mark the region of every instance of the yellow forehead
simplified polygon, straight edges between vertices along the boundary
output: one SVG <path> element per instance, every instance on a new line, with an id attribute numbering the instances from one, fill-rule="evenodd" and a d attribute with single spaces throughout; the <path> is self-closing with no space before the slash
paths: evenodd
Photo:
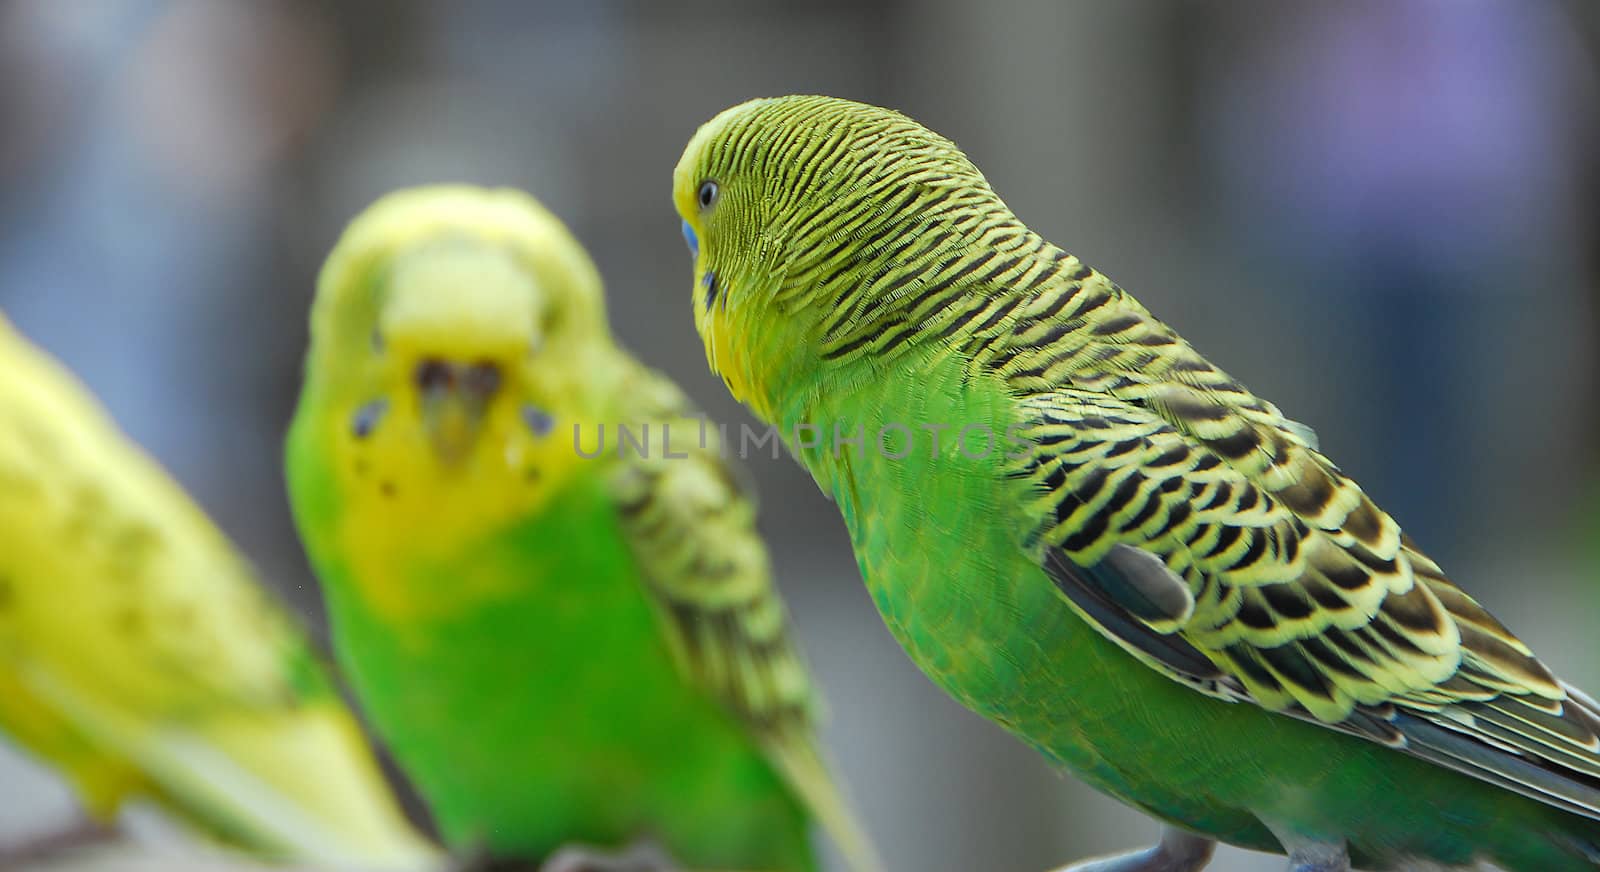
<path id="1" fill-rule="evenodd" d="M 538 285 L 530 271 L 505 249 L 471 244 L 451 244 L 445 247 L 425 248 L 398 263 L 380 319 L 380 331 L 386 340 L 398 346 L 410 345 L 439 354 L 515 354 L 529 349 L 535 341 L 544 302 Z"/>
<path id="2" fill-rule="evenodd" d="M 344 232 L 320 273 L 313 311 L 313 354 L 337 354 L 374 332 L 404 344 L 408 336 L 427 346 L 482 348 L 484 342 L 507 351 L 526 345 L 529 333 L 543 330 L 541 314 L 560 311 L 564 335 L 606 336 L 603 294 L 598 272 L 579 242 L 555 215 L 524 192 L 462 185 L 437 185 L 406 189 L 386 195 L 362 212 Z M 379 309 L 375 282 L 410 283 L 412 292 L 387 286 Z"/>
<path id="3" fill-rule="evenodd" d="M 728 108 L 700 126 L 687 145 L 674 171 L 673 196 L 675 205 L 681 216 L 692 222 L 698 213 L 697 191 L 707 164 L 707 151 L 719 138 L 731 123 L 765 104 L 772 102 L 773 98 L 758 98 Z"/>
<path id="4" fill-rule="evenodd" d="M 558 218 L 530 195 L 513 189 L 494 189 L 465 185 L 433 185 L 400 190 L 383 196 L 354 220 L 341 239 L 340 247 L 358 251 L 408 246 L 450 232 L 465 232 L 492 239 L 525 241 L 529 244 L 560 244 L 566 236 L 565 228 Z"/>
<path id="5" fill-rule="evenodd" d="M 347 228 L 329 258 L 320 282 L 319 303 L 326 297 L 357 293 L 360 284 L 350 279 L 375 262 L 385 262 L 406 251 L 451 238 L 469 239 L 486 246 L 502 246 L 555 262 L 565 260 L 570 265 L 586 266 L 586 257 L 563 223 L 530 195 L 511 189 L 488 189 L 465 185 L 437 185 L 406 189 L 386 195 L 362 212 Z"/>

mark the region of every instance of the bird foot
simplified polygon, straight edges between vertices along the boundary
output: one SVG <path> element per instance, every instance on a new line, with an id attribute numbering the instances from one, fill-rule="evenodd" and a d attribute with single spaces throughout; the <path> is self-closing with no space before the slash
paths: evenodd
<path id="1" fill-rule="evenodd" d="M 618 853 L 584 845 L 570 845 L 562 848 L 545 861 L 539 872 L 679 872 L 681 867 L 660 847 L 651 841 L 632 844 Z"/>
<path id="2" fill-rule="evenodd" d="M 1152 847 L 1124 854 L 1081 861 L 1061 869 L 1056 872 L 1199 872 L 1208 864 L 1215 850 L 1216 841 L 1166 826 L 1159 842 Z"/>
<path id="3" fill-rule="evenodd" d="M 1277 826 L 1271 821 L 1264 821 L 1277 837 L 1287 853 L 1289 872 L 1350 872 L 1351 868 L 1347 847 L 1343 841 L 1325 841 L 1303 837 L 1288 827 Z"/>
<path id="4" fill-rule="evenodd" d="M 1289 872 L 1350 872 L 1351 866 L 1347 851 L 1343 844 L 1316 843 L 1300 845 L 1290 850 L 1289 857 Z"/>
<path id="5" fill-rule="evenodd" d="M 83 816 L 68 826 L 27 838 L 13 844 L 0 845 L 0 870 L 19 869 L 81 849 L 114 841 L 122 835 L 116 827 Z"/>

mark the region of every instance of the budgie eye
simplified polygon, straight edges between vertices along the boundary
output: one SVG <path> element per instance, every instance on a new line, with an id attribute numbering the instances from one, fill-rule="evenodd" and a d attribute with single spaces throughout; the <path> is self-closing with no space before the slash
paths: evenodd
<path id="1" fill-rule="evenodd" d="M 681 223 L 682 232 L 686 243 L 691 253 L 692 257 L 698 257 L 698 240 L 695 232 L 687 220 L 683 220 Z"/>
<path id="2" fill-rule="evenodd" d="M 719 192 L 719 186 L 713 181 L 707 180 L 702 182 L 698 190 L 698 201 L 699 205 L 702 210 L 709 208 L 715 201 Z"/>

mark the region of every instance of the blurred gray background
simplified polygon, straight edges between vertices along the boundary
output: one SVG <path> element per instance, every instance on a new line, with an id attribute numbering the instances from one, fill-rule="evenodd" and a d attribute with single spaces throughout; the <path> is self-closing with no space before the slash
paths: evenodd
<path id="1" fill-rule="evenodd" d="M 695 127 L 724 107 L 754 96 L 815 91 L 898 107 L 961 143 L 1025 222 L 1109 274 L 1241 380 L 1320 432 L 1323 447 L 1464 584 L 1577 683 L 1600 688 L 1595 476 L 1596 295 L 1600 290 L 1600 5 L 1589 0 L 1369 0 L 1337 3 L 1140 0 L 559 2 L 422 2 L 418 0 L 0 0 L 0 309 L 91 384 L 130 433 L 168 465 L 309 620 L 320 621 L 318 596 L 291 531 L 281 482 L 280 442 L 293 404 L 315 271 L 345 221 L 388 188 L 427 181 L 469 181 L 526 187 L 572 224 L 605 274 L 616 331 L 640 356 L 674 376 L 718 419 L 748 420 L 708 371 L 689 316 L 690 268 L 668 197 L 671 168 Z M 1050 770 L 1033 753 L 944 697 L 900 653 L 862 591 L 837 514 L 795 464 L 758 457 L 748 461 L 764 497 L 763 521 L 804 645 L 832 705 L 827 736 L 892 870 L 1030 872 L 1148 840 L 1154 826 Z M 16 837 L 65 816 L 66 794 L 14 757 L 0 761 L 0 837 Z M 1281 861 L 1230 851 L 1216 869 L 1276 869 Z"/>

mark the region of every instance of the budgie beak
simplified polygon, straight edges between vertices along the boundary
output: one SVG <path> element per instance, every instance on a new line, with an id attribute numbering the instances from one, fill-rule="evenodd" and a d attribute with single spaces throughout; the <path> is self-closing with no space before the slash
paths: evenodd
<path id="1" fill-rule="evenodd" d="M 502 385 L 503 375 L 498 364 L 487 362 L 467 364 L 451 362 L 437 358 L 427 358 L 417 364 L 413 373 L 413 381 L 418 394 L 420 412 L 425 431 L 439 458 L 449 466 L 458 463 L 468 455 L 478 436 L 490 408 Z"/>

